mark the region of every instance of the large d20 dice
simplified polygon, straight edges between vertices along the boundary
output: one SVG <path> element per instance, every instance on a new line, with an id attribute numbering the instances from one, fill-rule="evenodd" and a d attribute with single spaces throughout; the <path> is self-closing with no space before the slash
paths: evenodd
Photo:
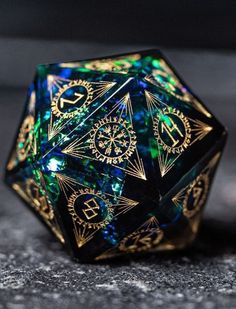
<path id="1" fill-rule="evenodd" d="M 212 114 L 192 92 L 158 51 L 145 51 L 132 54 L 94 60 L 38 66 L 34 82 L 29 90 L 25 109 L 15 142 L 6 167 L 6 182 L 42 220 L 75 257 L 82 261 L 97 260 L 132 253 L 182 248 L 192 242 L 198 230 L 203 208 L 206 202 L 212 180 L 226 140 L 226 131 Z"/>

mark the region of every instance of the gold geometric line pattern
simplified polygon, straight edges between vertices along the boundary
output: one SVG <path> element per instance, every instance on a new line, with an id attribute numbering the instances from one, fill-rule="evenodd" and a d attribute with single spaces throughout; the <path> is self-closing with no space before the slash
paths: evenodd
<path id="1" fill-rule="evenodd" d="M 111 206 L 115 208 L 114 209 L 119 206 L 117 215 L 114 216 L 116 216 L 122 214 L 124 214 L 129 211 L 134 207 L 138 205 L 139 203 L 139 202 L 132 200 L 122 196 L 119 196 L 116 203 Z M 109 193 L 108 195 L 110 196 Z"/>
<path id="2" fill-rule="evenodd" d="M 37 199 L 33 197 L 29 187 L 30 184 L 34 184 L 34 181 L 31 179 L 27 179 L 26 184 L 26 188 L 23 188 L 17 183 L 12 184 L 12 188 L 20 195 L 22 199 L 26 201 L 41 217 L 61 243 L 65 242 L 62 232 L 58 223 L 51 205 L 50 205 L 48 200 L 47 200 L 46 196 L 41 196 L 41 198 L 40 199 L 37 195 Z M 36 193 L 38 196 L 38 187 L 34 187 Z M 48 208 L 50 208 L 50 213 L 45 214 L 46 208 L 48 212 Z"/>
<path id="3" fill-rule="evenodd" d="M 62 118 L 56 123 L 53 122 L 53 118 L 51 114 L 50 119 L 50 121 L 48 125 L 48 141 L 50 140 L 59 133 L 60 133 L 62 129 L 66 126 L 67 122 L 63 124 L 60 122 L 62 122 Z"/>
<path id="4" fill-rule="evenodd" d="M 60 119 L 57 123 L 54 123 L 53 118 L 53 113 L 51 113 L 50 118 L 50 122 L 48 126 L 48 140 L 52 139 L 55 136 L 63 129 L 70 120 L 67 119 L 62 115 Z M 58 90 L 62 90 L 66 82 L 68 84 L 72 81 L 55 75 L 48 75 L 47 79 L 48 83 L 48 90 L 50 94 L 50 99 L 52 103 L 53 99 L 53 95 L 52 88 L 54 87 L 58 89 Z M 66 119 L 66 123 L 62 123 L 64 119 L 65 121 Z"/>
<path id="5" fill-rule="evenodd" d="M 127 116 L 129 116 L 129 121 L 133 129 L 133 124 L 132 120 L 133 110 L 131 101 L 130 96 L 130 95 L 128 92 L 121 100 L 120 102 L 119 102 L 122 107 L 122 109 L 120 113 L 120 119 L 122 116 L 124 111 Z"/>
<path id="6" fill-rule="evenodd" d="M 149 228 L 147 229 L 151 228 L 155 228 L 159 226 L 159 223 L 156 217 L 154 216 L 153 216 L 147 220 L 140 228 Z"/>
<path id="7" fill-rule="evenodd" d="M 213 127 L 210 126 L 199 120 L 194 120 L 189 118 L 189 120 L 193 123 L 193 127 L 191 128 L 191 132 L 195 132 L 194 133 L 196 136 L 195 140 L 191 143 L 191 145 L 196 142 L 196 141 L 201 140 L 210 132 L 213 130 Z"/>
<path id="8" fill-rule="evenodd" d="M 78 248 L 80 248 L 93 238 L 94 234 L 98 231 L 96 230 L 92 231 L 92 232 L 85 227 L 81 226 L 82 227 L 78 228 L 74 219 L 73 220 L 74 227 L 73 229 L 76 241 Z"/>
<path id="9" fill-rule="evenodd" d="M 192 106 L 201 113 L 208 117 L 208 118 L 212 117 L 212 116 L 204 106 L 189 92 L 188 92 L 172 70 L 171 69 L 164 60 L 165 59 L 160 59 L 160 63 L 162 67 L 162 69 L 157 69 L 159 70 L 154 69 L 153 74 L 147 75 L 144 79 L 156 86 L 161 87 L 162 87 L 168 92 L 174 96 Z M 159 75 L 164 78 L 171 77 L 175 82 L 174 86 L 171 82 L 166 82 L 162 83 L 158 81 L 154 75 Z M 179 90 L 182 94 L 183 95 L 179 95 L 175 93 L 175 89 L 180 89 Z M 168 84 L 168 87 L 164 86 Z"/>
<path id="10" fill-rule="evenodd" d="M 161 107 L 162 104 L 164 107 L 168 107 L 168 105 L 158 98 L 152 93 L 146 90 L 143 92 L 145 92 L 145 96 L 148 109 L 151 114 L 152 120 L 153 118 L 152 112 L 156 110 L 156 109 Z"/>
<path id="11" fill-rule="evenodd" d="M 136 230 L 122 239 L 117 246 L 114 247 L 107 250 L 95 258 L 96 261 L 114 257 L 117 257 L 125 253 L 133 253 L 137 252 L 150 251 L 154 247 L 158 246 L 164 235 L 163 231 L 159 227 L 159 223 L 156 217 L 154 216 L 150 218 Z"/>
<path id="12" fill-rule="evenodd" d="M 95 86 L 94 92 L 96 95 L 92 100 L 92 102 L 98 98 L 103 96 L 106 93 L 114 86 L 116 85 L 116 82 L 98 81 L 100 82 L 91 82 L 91 84 Z"/>
<path id="13" fill-rule="evenodd" d="M 131 128 L 133 128 L 132 121 L 132 115 L 133 111 L 129 93 L 127 93 L 113 108 L 100 122 L 95 124 L 93 128 L 83 136 L 76 140 L 72 141 L 69 145 L 62 149 L 62 153 L 70 155 L 79 158 L 85 158 L 93 160 L 104 161 L 111 165 L 124 171 L 128 174 L 135 177 L 145 180 L 147 180 L 143 163 L 142 159 L 140 159 L 139 154 L 135 145 L 136 143 L 136 138 Z M 128 146 L 121 146 L 123 147 L 122 151 L 120 148 L 115 148 L 120 154 L 113 157 L 101 153 L 101 149 L 98 150 L 97 146 L 95 143 L 96 139 L 95 138 L 97 134 L 100 138 L 104 138 L 106 143 L 107 143 L 108 136 L 104 136 L 104 134 L 110 134 L 112 126 L 118 127 L 120 131 L 116 136 L 126 135 L 127 139 L 129 135 L 129 140 L 119 140 L 120 145 L 128 145 L 129 149 L 123 148 Z M 121 106 L 121 110 L 119 120 L 115 116 L 114 118 L 108 117 L 111 113 L 120 108 Z M 121 117 L 124 110 L 129 116 L 130 120 L 129 124 L 123 121 Z M 125 160 L 127 160 L 128 164 L 126 168 L 120 167 L 119 164 Z M 111 144 L 119 141 L 114 138 L 115 137 L 110 137 L 109 143 Z M 101 140 L 99 146 L 105 148 L 105 153 L 109 150 Z M 95 156 L 87 153 L 90 148 Z M 100 131 L 100 127 L 105 129 L 103 133 Z M 134 151 L 133 159 L 129 158 Z M 90 138 L 85 139 L 86 135 L 90 135 Z"/>
<path id="14" fill-rule="evenodd" d="M 129 92 L 127 94 L 122 97 L 113 107 L 110 111 L 105 117 L 106 118 L 107 118 L 112 115 L 113 112 L 118 110 L 121 109 L 119 119 L 120 121 L 122 117 L 124 112 L 125 112 L 125 115 L 129 116 L 129 122 L 133 129 L 132 117 L 133 113 L 132 105 Z"/>
<path id="15" fill-rule="evenodd" d="M 137 178 L 139 178 L 143 180 L 147 180 L 146 174 L 145 172 L 144 165 L 142 159 L 140 159 L 137 149 L 135 150 L 136 154 L 136 158 L 138 159 L 134 159 L 133 162 L 129 159 L 128 160 L 128 165 L 125 170 L 127 173 L 128 174 Z"/>
<path id="16" fill-rule="evenodd" d="M 40 186 L 36 184 L 36 187 L 37 185 L 39 189 L 43 190 L 42 198 L 36 197 L 37 201 L 38 199 L 42 205 L 41 204 L 42 211 L 39 211 L 39 212 L 46 222 L 51 229 L 54 234 L 58 239 L 60 242 L 64 244 L 65 242 L 60 226 L 59 226 L 57 218 L 56 218 L 54 210 L 46 194 L 46 185 L 44 177 L 42 172 L 39 172 L 40 176 Z M 44 212 L 45 211 L 44 209 L 45 205 L 47 210 L 48 207 L 50 210 L 50 214 L 45 217 Z"/>
<path id="17" fill-rule="evenodd" d="M 204 190 L 205 192 L 202 191 L 202 189 L 195 188 L 193 197 L 199 202 L 199 194 L 203 192 L 204 199 L 205 199 L 209 186 L 209 175 L 214 168 L 220 158 L 221 154 L 219 151 L 209 162 L 203 169 L 197 177 L 189 184 L 183 188 L 172 198 L 172 202 L 178 207 L 183 205 L 184 201 L 186 200 L 187 192 L 192 190 L 197 182 L 197 180 L 203 179 L 201 180 L 204 181 Z"/>
<path id="18" fill-rule="evenodd" d="M 115 248 L 113 248 L 109 249 L 96 257 L 95 260 L 98 261 L 99 261 L 112 258 L 119 257 L 123 254 L 123 253 L 119 251 L 117 247 Z"/>
<path id="19" fill-rule="evenodd" d="M 114 204 L 110 204 L 110 207 L 115 211 L 113 216 L 111 217 L 114 218 L 131 210 L 131 209 L 139 204 L 138 202 L 128 199 L 124 197 L 121 196 L 117 198 L 115 203 Z M 95 230 L 91 230 L 90 228 L 86 228 L 86 226 L 79 225 L 79 226 L 75 224 L 75 232 L 78 245 L 80 247 L 84 244 L 91 239 L 96 232 L 101 229 L 102 226 L 98 226 Z M 62 178 L 60 179 L 64 178 L 63 182 L 64 181 L 66 180 L 66 186 L 70 185 L 71 183 L 73 186 L 76 181 L 73 180 L 68 177 L 62 176 Z M 109 196 L 114 198 L 114 196 L 106 193 L 107 194 L 104 195 Z M 75 223 L 75 219 L 76 218 L 72 217 L 74 221 Z M 74 192 L 76 192 L 74 188 L 72 188 Z M 57 175 L 58 179 L 61 176 Z M 85 186 L 81 184 L 82 186 L 87 187 Z"/>
<path id="20" fill-rule="evenodd" d="M 61 151 L 62 153 L 67 154 L 68 154 L 75 157 L 82 158 L 85 156 L 85 150 L 90 148 L 89 144 L 85 145 L 86 141 L 85 142 L 83 141 L 86 136 L 89 135 L 90 132 L 87 132 L 85 135 L 78 139 L 76 139 L 73 141 Z M 89 156 L 88 158 L 90 158 Z"/>
<path id="21" fill-rule="evenodd" d="M 106 58 L 98 60 L 91 60 L 78 62 L 64 63 L 59 64 L 60 67 L 67 68 L 85 68 L 90 70 L 111 72 L 115 72 L 124 74 L 128 73 L 128 69 L 132 67 L 132 62 L 139 60 L 141 56 L 138 54 L 134 54 L 129 56 L 128 56 L 124 59 L 123 57 L 111 58 Z"/>
<path id="22" fill-rule="evenodd" d="M 35 121 L 34 117 L 30 114 L 28 114 L 24 119 L 22 123 L 18 134 L 17 141 L 16 149 L 17 157 L 19 161 L 24 161 L 27 157 L 27 156 L 32 154 L 35 150 L 35 140 L 34 129 Z"/>
<path id="23" fill-rule="evenodd" d="M 74 191 L 76 190 L 72 187 L 76 185 L 76 182 L 71 178 L 65 175 L 63 175 L 59 173 L 55 173 L 56 176 L 58 181 L 59 186 L 61 190 L 64 194 L 67 200 L 69 198 L 67 194 L 69 189 L 72 191 Z"/>
<path id="24" fill-rule="evenodd" d="M 112 219 L 116 217 L 126 213 L 139 204 L 139 202 L 132 200 L 122 196 L 117 197 L 111 194 L 106 193 L 102 194 L 97 191 L 91 189 L 87 186 L 78 182 L 74 179 L 67 176 L 59 173 L 55 173 L 60 188 L 63 193 L 68 201 L 69 212 L 72 216 L 74 227 L 74 232 L 77 244 L 79 248 L 93 238 L 94 234 L 102 228 L 106 226 Z M 87 193 L 92 195 L 99 199 L 103 199 L 106 204 L 108 208 L 108 214 L 106 218 L 102 221 L 95 223 L 90 222 L 90 217 L 84 212 L 89 211 L 92 213 L 91 219 L 97 215 L 94 209 L 99 211 L 99 207 L 96 201 L 92 198 L 84 203 L 88 209 L 82 210 L 84 213 L 88 221 L 85 221 L 76 215 L 74 208 L 75 201 L 78 197 Z M 109 197 L 113 197 L 114 201 L 112 204 L 109 200 Z M 86 189 L 79 189 L 75 186 L 78 185 Z M 89 202 L 93 203 L 93 207 L 88 203 Z M 68 194 L 71 196 L 68 199 Z"/>
<path id="25" fill-rule="evenodd" d="M 82 81 L 80 80 L 76 82 L 75 80 L 73 81 L 62 79 L 65 82 L 67 82 L 68 85 L 72 84 L 72 86 L 77 83 L 83 84 L 87 87 L 86 84 L 95 86 L 93 90 L 89 92 L 91 97 L 89 101 L 89 105 L 97 99 L 101 97 L 106 93 L 114 86 L 116 85 L 116 82 L 109 82 L 105 81 L 93 82 L 87 83 L 86 81 Z M 66 114 L 61 114 L 60 118 L 57 122 L 53 120 L 53 116 L 51 112 L 50 121 L 48 127 L 48 140 L 52 139 L 54 137 L 63 130 L 63 128 L 78 114 L 77 112 L 71 117 L 67 118 Z M 51 80 L 52 80 L 49 85 L 50 92 L 51 102 L 53 102 L 52 87 L 53 85 L 60 89 L 58 90 L 63 92 L 63 87 L 65 87 L 65 84 L 63 85 L 58 84 L 59 82 L 61 83 L 63 82 L 57 79 L 55 81 L 55 77 L 50 76 Z M 92 88 L 90 86 L 90 88 L 86 88 L 88 89 Z"/>
<path id="26" fill-rule="evenodd" d="M 165 154 L 161 154 L 160 147 L 158 143 L 157 142 L 158 151 L 159 149 L 158 161 L 160 169 L 161 176 L 164 177 L 164 175 L 168 173 L 170 169 L 174 166 L 175 161 L 178 159 L 179 155 L 178 155 L 174 161 L 172 160 L 168 160 L 168 156 L 169 156 L 168 152 Z M 150 92 L 146 90 L 145 91 L 145 95 L 147 106 L 151 116 L 152 120 L 153 124 L 154 123 L 153 112 L 156 108 L 160 108 L 160 103 L 164 105 L 165 106 L 167 106 L 164 102 L 160 101 L 155 95 Z"/>
<path id="27" fill-rule="evenodd" d="M 163 177 L 173 168 L 174 164 L 176 161 L 181 155 L 182 154 L 178 154 L 174 159 L 170 159 L 168 160 L 169 155 L 168 151 L 165 155 L 161 154 L 158 157 L 158 161 L 160 169 L 161 176 Z"/>
<path id="28" fill-rule="evenodd" d="M 174 203 L 176 207 L 179 207 L 182 203 L 182 202 L 185 197 L 185 193 L 186 189 L 189 185 L 186 186 L 186 187 L 182 189 L 172 198 L 172 202 Z"/>
<path id="29" fill-rule="evenodd" d="M 174 166 L 174 164 L 181 154 L 184 149 L 192 145 L 196 142 L 201 140 L 209 133 L 214 129 L 212 127 L 199 120 L 195 120 L 185 116 L 179 111 L 175 109 L 171 111 L 167 105 L 160 100 L 153 94 L 149 91 L 145 90 L 146 103 L 152 119 L 154 127 L 154 132 L 156 137 L 158 152 L 159 150 L 158 160 L 161 176 L 164 177 Z M 162 124 L 162 130 L 166 130 L 165 131 L 175 144 L 175 148 L 165 144 L 160 134 L 158 124 L 160 119 L 164 119 L 166 114 L 169 119 L 170 115 L 174 118 L 169 120 L 169 122 Z M 181 132 L 176 124 L 173 119 L 177 119 L 174 117 L 177 117 L 185 127 L 185 137 Z M 177 144 L 177 139 L 172 136 L 172 130 L 178 132 L 178 136 L 181 136 L 181 143 Z M 157 119 L 153 117 L 153 112 L 158 108 L 164 111 L 161 113 Z M 161 105 L 167 106 L 167 107 L 162 108 Z M 171 150 L 172 154 L 168 154 Z"/>
<path id="30" fill-rule="evenodd" d="M 76 185 L 83 186 L 81 187 L 89 188 L 89 186 L 87 186 L 70 177 L 60 173 L 56 172 L 57 173 L 54 173 L 58 181 L 59 185 L 65 196 L 67 199 L 67 193 L 65 192 L 71 190 L 72 192 L 76 192 Z M 118 206 L 120 210 L 119 214 L 124 213 L 128 211 L 139 204 L 139 202 L 132 200 L 122 196 L 117 197 L 111 194 L 107 193 L 105 193 L 105 195 L 110 197 L 115 198 L 116 202 L 112 204 L 112 207 L 117 208 Z"/>
<path id="31" fill-rule="evenodd" d="M 65 82 L 69 83 L 70 81 L 69 79 L 65 79 L 56 75 L 53 75 L 51 74 L 47 76 L 48 90 L 50 93 L 50 97 L 52 101 L 53 96 L 52 91 L 53 86 L 54 86 L 58 89 L 63 87 L 63 82 Z"/>
<path id="32" fill-rule="evenodd" d="M 191 133 L 194 133 L 194 137 L 190 143 L 189 143 L 188 147 L 191 146 L 198 141 L 202 140 L 205 136 L 213 130 L 214 129 L 210 126 L 198 120 L 195 120 L 188 118 L 192 123 L 193 121 L 193 125 L 191 129 Z M 163 154 L 158 156 L 158 160 L 159 162 L 161 175 L 162 177 L 168 173 L 174 166 L 175 161 L 181 156 L 181 153 L 174 155 L 172 159 L 168 160 L 169 153 L 167 151 L 163 156 Z M 159 143 L 158 146 L 159 148 Z"/>
<path id="33" fill-rule="evenodd" d="M 69 135 L 70 135 L 83 124 L 95 113 L 105 104 L 115 95 L 124 87 L 134 78 L 131 77 L 128 79 L 117 89 L 104 101 L 96 108 L 84 119 L 82 123 L 80 123 L 73 128 L 63 139 L 58 142 L 49 150 L 43 155 L 43 159 L 44 158 L 59 145 L 64 141 L 64 139 L 69 137 Z M 72 117 L 70 120 L 73 119 Z"/>
<path id="34" fill-rule="evenodd" d="M 110 165 L 120 169 L 121 170 L 134 177 L 139 178 L 143 180 L 147 180 L 143 163 L 142 159 L 140 159 L 137 149 L 135 149 L 135 159 L 131 160 L 127 159 L 128 164 L 126 168 L 123 168 L 118 165 L 113 163 L 109 163 Z M 77 158 L 83 159 L 84 158 L 99 161 L 96 158 L 88 155 L 85 155 L 85 151 L 91 148 L 90 147 L 89 145 L 84 145 L 81 141 L 82 137 L 81 139 L 77 140 L 74 141 L 62 150 L 61 152 L 65 154 L 73 156 Z"/>

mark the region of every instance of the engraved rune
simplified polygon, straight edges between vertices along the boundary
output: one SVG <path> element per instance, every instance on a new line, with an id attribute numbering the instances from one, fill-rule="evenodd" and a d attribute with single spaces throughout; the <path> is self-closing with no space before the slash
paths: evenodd
<path id="1" fill-rule="evenodd" d="M 151 238 L 152 233 L 148 233 L 148 234 L 144 236 L 141 234 L 135 235 L 132 240 L 133 242 L 134 243 L 129 246 L 129 249 L 134 250 L 137 248 L 141 247 L 145 246 L 143 247 L 148 247 L 151 243 L 152 239 Z"/>
<path id="2" fill-rule="evenodd" d="M 134 242 L 137 246 L 139 242 L 141 244 L 143 244 L 141 245 L 148 246 L 151 242 L 151 237 L 149 237 L 153 234 L 151 233 L 147 234 L 149 235 L 144 236 L 138 235 L 135 237 L 135 242 Z"/>
<path id="3" fill-rule="evenodd" d="M 193 187 L 193 192 L 194 202 L 193 206 L 196 207 L 198 205 L 203 189 L 199 187 L 195 187 L 194 189 Z"/>
<path id="4" fill-rule="evenodd" d="M 85 95 L 75 92 L 74 95 L 76 98 L 73 100 L 68 99 L 60 98 L 60 108 L 64 108 L 64 105 L 65 103 L 74 105 L 75 104 Z"/>
<path id="5" fill-rule="evenodd" d="M 173 144 L 172 146 L 175 147 L 179 142 L 179 140 L 174 138 L 174 136 L 172 134 L 173 131 L 177 131 L 177 133 L 181 136 L 179 137 L 183 137 L 183 135 L 181 131 L 179 129 L 175 122 L 170 118 L 169 119 L 171 123 L 171 126 L 170 124 L 162 123 L 161 126 L 161 132 L 164 133 L 164 131 L 167 133 L 171 140 L 172 140 Z"/>
<path id="6" fill-rule="evenodd" d="M 98 215 L 98 211 L 95 211 L 100 209 L 98 208 L 100 208 L 98 204 L 94 198 L 92 198 L 83 203 L 85 204 L 87 208 L 86 208 L 82 210 L 87 219 L 89 220 L 97 216 Z"/>

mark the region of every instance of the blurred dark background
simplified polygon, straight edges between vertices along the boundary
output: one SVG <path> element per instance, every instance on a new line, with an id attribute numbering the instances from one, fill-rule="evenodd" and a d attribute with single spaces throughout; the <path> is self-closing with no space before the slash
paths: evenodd
<path id="1" fill-rule="evenodd" d="M 46 0 L 36 0 L 32 1 L 22 0 L 0 0 L 0 36 L 6 36 L 32 38 L 79 40 L 108 43 L 129 43 L 164 45 L 170 47 L 184 47 L 223 48 L 232 49 L 236 47 L 236 0 L 172 0 L 168 1 L 150 0 L 141 1 L 127 0 L 114 1 L 94 0 L 87 1 L 59 0 L 54 1 Z"/>
<path id="2" fill-rule="evenodd" d="M 183 78 L 218 118 L 229 129 L 229 140 L 214 183 L 213 189 L 204 214 L 202 227 L 197 240 L 192 248 L 183 252 L 149 256 L 138 260 L 97 265 L 78 264 L 71 261 L 60 246 L 13 194 L 0 183 L 0 309 L 81 309 L 85 308 L 146 309 L 158 308 L 163 309 L 236 309 L 236 146 L 235 139 L 236 133 L 235 108 L 236 92 L 236 0 L 155 0 L 98 1 L 46 0 L 0 0 L 0 175 L 2 179 L 5 162 L 23 109 L 27 86 L 31 81 L 37 64 L 81 59 L 128 52 L 151 48 L 161 48 Z"/>

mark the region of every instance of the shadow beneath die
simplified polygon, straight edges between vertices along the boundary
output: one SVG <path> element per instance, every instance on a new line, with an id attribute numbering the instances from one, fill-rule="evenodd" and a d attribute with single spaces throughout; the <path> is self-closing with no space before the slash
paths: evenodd
<path id="1" fill-rule="evenodd" d="M 195 242 L 191 248 L 193 252 L 199 252 L 208 256 L 215 256 L 229 253 L 230 254 L 236 254 L 236 220 L 234 221 L 228 222 L 211 219 L 205 219 L 202 223 L 198 236 Z"/>
<path id="2" fill-rule="evenodd" d="M 187 258 L 191 261 L 195 261 L 199 259 L 210 258 L 221 256 L 227 254 L 236 254 L 236 221 L 229 222 L 221 221 L 213 219 L 203 219 L 198 235 L 193 244 L 186 248 L 182 250 L 165 252 L 160 252 L 151 257 L 152 259 L 156 259 L 156 261 L 161 263 L 162 260 L 169 259 L 175 262 L 179 262 L 182 258 Z"/>

